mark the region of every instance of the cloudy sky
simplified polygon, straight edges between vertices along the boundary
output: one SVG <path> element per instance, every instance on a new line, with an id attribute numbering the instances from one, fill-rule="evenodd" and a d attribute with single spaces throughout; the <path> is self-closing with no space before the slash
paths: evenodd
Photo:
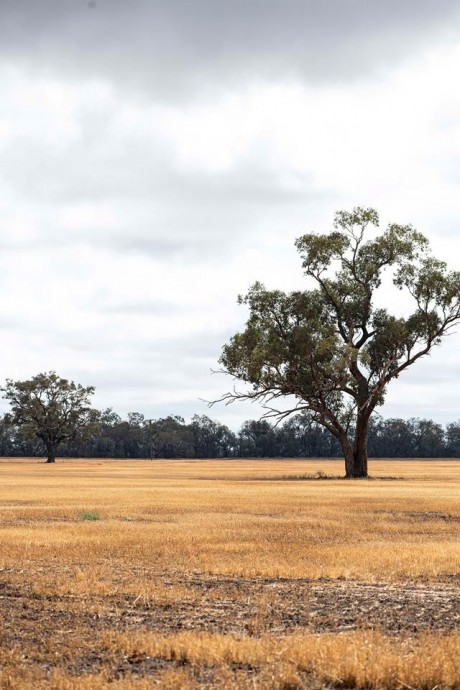
<path id="1" fill-rule="evenodd" d="M 382 222 L 410 222 L 429 236 L 437 256 L 460 268 L 460 7 L 457 0 L 135 0 L 0 0 L 0 276 L 1 376 L 22 379 L 48 369 L 97 389 L 96 406 L 112 406 L 122 414 L 134 409 L 152 417 L 210 412 L 200 398 L 215 399 L 231 385 L 225 377 L 212 375 L 222 346 L 247 317 L 235 298 L 257 279 L 285 291 L 305 285 L 293 240 L 305 232 L 330 228 L 334 210 L 369 204 L 379 210 Z M 427 416 L 442 422 L 460 418 L 460 335 L 455 335 L 393 385 L 382 413 L 386 416 Z M 233 427 L 259 413 L 254 407 L 214 407 L 209 414 Z"/>

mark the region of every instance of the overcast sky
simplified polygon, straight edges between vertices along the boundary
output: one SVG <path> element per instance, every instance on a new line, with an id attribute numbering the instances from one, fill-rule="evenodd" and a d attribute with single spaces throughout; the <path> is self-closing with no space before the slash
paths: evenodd
<path id="1" fill-rule="evenodd" d="M 457 0 L 42 0 L 0 0 L 0 276 L 1 378 L 23 379 L 48 369 L 97 389 L 94 404 L 124 413 L 135 410 L 149 416 L 209 414 L 235 428 L 246 418 L 259 416 L 257 408 L 238 405 L 208 408 L 199 398 L 214 399 L 229 388 L 229 379 L 213 374 L 223 344 L 244 325 L 246 314 L 235 298 L 258 278 L 269 286 L 291 291 L 305 285 L 293 240 L 308 231 L 330 229 L 334 211 L 367 204 L 379 210 L 382 222 L 410 222 L 429 237 L 437 255 L 460 269 L 460 6 Z M 385 416 L 428 417 L 443 422 L 460 418 L 460 335 L 455 335 L 393 384 L 381 413 Z"/>

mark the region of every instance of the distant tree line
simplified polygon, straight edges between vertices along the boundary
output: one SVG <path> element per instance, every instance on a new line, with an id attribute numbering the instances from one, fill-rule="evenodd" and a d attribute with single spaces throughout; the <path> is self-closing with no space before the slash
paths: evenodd
<path id="1" fill-rule="evenodd" d="M 142 413 L 130 412 L 124 420 L 110 408 L 103 411 L 93 410 L 91 424 L 84 437 L 61 442 L 59 446 L 59 456 L 66 457 L 160 458 L 303 457 L 341 457 L 342 450 L 337 440 L 307 413 L 296 415 L 275 427 L 266 420 L 252 420 L 244 422 L 239 431 L 234 432 L 226 426 L 203 415 L 195 415 L 189 423 L 177 415 L 158 419 L 146 419 Z M 385 419 L 378 416 L 371 420 L 369 435 L 369 456 L 374 457 L 460 457 L 460 421 L 450 423 L 445 427 L 431 420 L 414 418 L 407 420 L 396 418 Z M 43 456 L 43 443 L 31 434 L 28 438 L 27 429 L 12 423 L 10 414 L 0 418 L 0 456 Z"/>

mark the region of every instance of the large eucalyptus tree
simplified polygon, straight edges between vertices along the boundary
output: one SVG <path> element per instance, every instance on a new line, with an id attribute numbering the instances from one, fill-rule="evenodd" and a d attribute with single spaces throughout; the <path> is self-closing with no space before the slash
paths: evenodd
<path id="1" fill-rule="evenodd" d="M 55 463 L 56 451 L 61 443 L 84 437 L 95 423 L 97 414 L 91 407 L 90 398 L 94 393 L 94 386 L 85 387 L 63 378 L 52 371 L 47 373 L 41 373 L 26 381 L 14 381 L 7 378 L 5 387 L 0 389 L 11 406 L 11 413 L 5 416 L 8 423 L 18 428 L 20 434 L 29 439 L 35 438 L 42 442 L 47 452 L 47 463 Z"/>
<path id="2" fill-rule="evenodd" d="M 268 289 L 256 282 L 239 302 L 249 306 L 249 318 L 244 331 L 233 336 L 223 350 L 220 360 L 222 371 L 250 385 L 243 392 L 235 389 L 221 397 L 222 401 L 253 400 L 261 402 L 268 417 L 281 418 L 300 410 L 309 410 L 317 422 L 329 430 L 340 442 L 344 457 L 347 477 L 366 477 L 368 472 L 368 438 L 369 420 L 375 408 L 383 403 L 388 384 L 433 348 L 460 318 L 460 273 L 448 271 L 445 263 L 431 256 L 427 239 L 409 225 L 392 224 L 380 233 L 378 214 L 374 209 L 357 207 L 351 212 L 336 212 L 333 230 L 327 234 L 306 234 L 295 242 L 312 289 L 289 293 Z M 387 308 L 377 307 L 374 300 L 386 269 L 395 287 L 410 295 L 413 305 L 409 315 L 393 314 Z M 278 409 L 277 400 L 287 396 L 288 406 Z"/>

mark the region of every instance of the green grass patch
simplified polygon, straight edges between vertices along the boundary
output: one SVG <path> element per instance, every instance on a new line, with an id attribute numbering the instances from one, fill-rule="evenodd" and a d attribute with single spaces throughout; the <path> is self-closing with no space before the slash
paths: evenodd
<path id="1" fill-rule="evenodd" d="M 101 517 L 98 513 L 90 511 L 82 511 L 79 516 L 80 520 L 89 521 L 97 521 L 101 519 Z"/>

